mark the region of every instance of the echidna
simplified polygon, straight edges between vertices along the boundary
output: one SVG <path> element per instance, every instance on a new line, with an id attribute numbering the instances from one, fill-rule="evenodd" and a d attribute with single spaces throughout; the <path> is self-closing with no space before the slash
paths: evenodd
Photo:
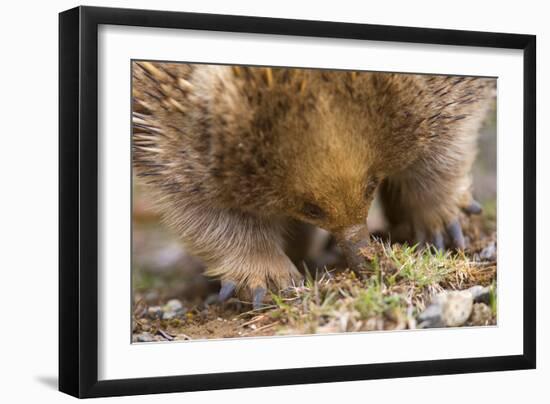
<path id="1" fill-rule="evenodd" d="M 287 253 L 296 242 L 288 242 L 289 235 L 304 237 L 305 232 L 296 232 L 305 223 L 328 230 L 338 240 L 351 268 L 359 265 L 358 249 L 369 242 L 366 218 L 377 188 L 394 237 L 430 242 L 439 248 L 449 247 L 464 248 L 464 240 L 458 217 L 461 208 L 474 214 L 480 207 L 471 197 L 470 169 L 475 156 L 477 133 L 494 90 L 494 80 L 481 78 L 304 69 L 248 67 L 142 62 L 133 62 L 133 162 L 136 174 L 147 184 L 165 221 L 181 235 L 186 247 L 206 264 L 208 274 L 221 278 L 220 300 L 226 299 L 236 291 L 252 298 L 255 306 L 260 306 L 267 288 L 283 288 L 301 276 Z"/>

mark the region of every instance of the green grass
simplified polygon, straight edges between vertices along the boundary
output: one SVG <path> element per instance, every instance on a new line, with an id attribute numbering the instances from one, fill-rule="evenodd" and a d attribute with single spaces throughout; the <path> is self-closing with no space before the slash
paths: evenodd
<path id="1" fill-rule="evenodd" d="M 445 279 L 455 270 L 457 262 L 457 257 L 451 253 L 433 249 L 431 248 L 417 251 L 417 246 L 410 246 L 405 245 L 385 248 L 385 253 L 392 261 L 397 268 L 397 271 L 393 277 L 399 276 L 414 283 L 416 287 L 421 289 L 441 282 Z M 391 282 L 396 282 L 393 278 Z"/>
<path id="2" fill-rule="evenodd" d="M 483 213 L 486 219 L 486 222 L 491 223 L 496 222 L 497 213 L 497 209 L 496 200 L 489 200 L 491 201 L 486 201 L 483 205 Z"/>

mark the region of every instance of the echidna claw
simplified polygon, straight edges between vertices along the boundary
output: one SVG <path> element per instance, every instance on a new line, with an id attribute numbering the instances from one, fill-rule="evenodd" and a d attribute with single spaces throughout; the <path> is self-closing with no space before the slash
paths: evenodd
<path id="1" fill-rule="evenodd" d="M 436 250 L 441 251 L 445 248 L 444 241 L 442 234 L 438 231 L 432 235 L 432 244 L 435 248 Z"/>
<path id="2" fill-rule="evenodd" d="M 423 231 L 419 230 L 416 230 L 415 232 L 414 243 L 417 245 L 421 246 L 425 244 L 427 245 L 428 244 L 426 240 L 426 235 Z"/>
<path id="3" fill-rule="evenodd" d="M 450 238 L 452 245 L 458 249 L 464 250 L 465 246 L 465 242 L 463 232 L 460 224 L 458 220 L 455 220 L 447 226 L 447 232 Z"/>
<path id="4" fill-rule="evenodd" d="M 474 200 L 472 200 L 468 206 L 462 208 L 462 209 L 466 214 L 471 215 L 477 215 L 482 213 L 483 209 L 480 203 Z"/>
<path id="5" fill-rule="evenodd" d="M 253 309 L 256 310 L 261 308 L 263 304 L 263 300 L 266 294 L 266 289 L 261 287 L 258 287 L 254 289 L 253 294 L 253 302 L 252 300 Z"/>
<path id="6" fill-rule="evenodd" d="M 236 285 L 234 282 L 230 281 L 224 281 L 226 282 L 222 282 L 222 286 L 220 290 L 218 295 L 218 299 L 220 302 L 224 302 L 231 297 L 234 293 L 236 289 Z"/>

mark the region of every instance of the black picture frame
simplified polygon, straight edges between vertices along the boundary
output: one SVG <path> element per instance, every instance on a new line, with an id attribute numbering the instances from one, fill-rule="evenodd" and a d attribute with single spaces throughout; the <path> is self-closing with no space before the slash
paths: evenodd
<path id="1" fill-rule="evenodd" d="M 533 369 L 536 365 L 536 208 L 536 139 L 535 135 L 536 105 L 536 36 L 526 35 L 329 22 L 175 12 L 87 7 L 77 7 L 59 14 L 59 20 L 59 265 L 59 390 L 77 397 L 96 397 L 314 383 L 525 369 Z M 523 124 L 524 133 L 523 180 L 524 225 L 523 242 L 523 355 L 506 356 L 290 369 L 98 381 L 98 121 L 98 28 L 100 24 L 153 27 L 366 40 L 515 49 L 523 50 L 524 65 Z"/>

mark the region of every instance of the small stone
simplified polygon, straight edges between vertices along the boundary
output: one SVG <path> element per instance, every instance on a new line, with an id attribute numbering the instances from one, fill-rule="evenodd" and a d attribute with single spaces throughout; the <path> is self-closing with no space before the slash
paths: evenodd
<path id="1" fill-rule="evenodd" d="M 442 315 L 444 323 L 448 327 L 455 327 L 462 326 L 468 319 L 472 311 L 473 303 L 473 298 L 471 293 L 467 291 L 454 291 L 446 293 L 446 300 L 442 305 Z"/>
<path id="2" fill-rule="evenodd" d="M 164 320 L 169 320 L 181 315 L 184 313 L 184 309 L 182 304 L 179 300 L 175 299 L 171 299 L 164 305 L 162 309 L 163 309 L 162 318 Z"/>
<path id="3" fill-rule="evenodd" d="M 420 328 L 451 327 L 456 327 L 464 325 L 470 316 L 472 311 L 473 303 L 473 294 L 468 290 L 463 291 L 449 291 L 438 294 L 432 299 L 432 303 L 428 306 L 424 312 L 419 315 L 418 320 Z"/>
<path id="4" fill-rule="evenodd" d="M 470 321 L 472 326 L 483 326 L 487 325 L 491 322 L 492 318 L 492 312 L 489 306 L 483 303 L 477 303 L 473 305 L 472 315 L 471 313 Z"/>
<path id="5" fill-rule="evenodd" d="M 174 318 L 178 315 L 178 313 L 174 311 L 166 311 L 162 313 L 162 319 L 165 320 L 170 320 Z"/>
<path id="6" fill-rule="evenodd" d="M 154 341 L 154 339 L 152 335 L 150 333 L 146 332 L 143 332 L 134 336 L 134 341 L 137 342 L 150 342 Z"/>
<path id="7" fill-rule="evenodd" d="M 438 302 L 427 307 L 418 317 L 418 328 L 435 328 L 442 327 L 445 325 L 443 321 L 442 314 L 442 306 Z"/>
<path id="8" fill-rule="evenodd" d="M 485 287 L 478 285 L 477 285 L 468 289 L 468 290 L 472 295 L 474 303 L 484 303 L 489 304 L 490 299 L 491 291 L 490 287 Z"/>
<path id="9" fill-rule="evenodd" d="M 177 299 L 171 299 L 166 303 L 164 307 L 163 306 L 164 311 L 175 311 L 182 310 L 183 308 L 182 302 Z"/>
<path id="10" fill-rule="evenodd" d="M 147 311 L 147 314 L 149 318 L 154 319 L 161 318 L 162 314 L 162 308 L 159 306 L 150 306 Z"/>
<path id="11" fill-rule="evenodd" d="M 484 248 L 483 249 L 480 253 L 480 257 L 482 260 L 491 261 L 495 261 L 497 257 L 496 244 L 492 242 Z"/>
<path id="12" fill-rule="evenodd" d="M 185 334 L 181 333 L 182 334 L 177 334 L 175 338 L 177 340 L 191 340 L 191 337 Z"/>

